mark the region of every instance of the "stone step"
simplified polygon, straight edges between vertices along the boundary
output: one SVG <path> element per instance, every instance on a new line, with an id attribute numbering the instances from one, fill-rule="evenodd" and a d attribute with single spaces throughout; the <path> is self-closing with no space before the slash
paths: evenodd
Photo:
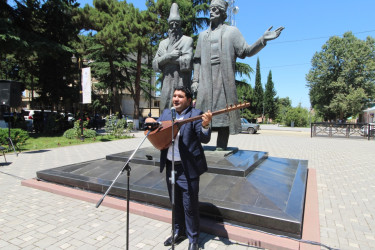
<path id="1" fill-rule="evenodd" d="M 208 164 L 208 172 L 217 174 L 246 177 L 251 171 L 268 157 L 268 153 L 260 151 L 238 150 L 238 148 L 228 148 L 228 150 L 222 151 L 215 151 L 215 147 L 204 146 L 206 159 Z M 155 166 L 160 167 L 160 151 L 152 147 L 140 148 L 134 155 L 131 163 Z M 132 151 L 115 154 L 105 156 L 107 160 L 126 162 L 132 154 Z"/>

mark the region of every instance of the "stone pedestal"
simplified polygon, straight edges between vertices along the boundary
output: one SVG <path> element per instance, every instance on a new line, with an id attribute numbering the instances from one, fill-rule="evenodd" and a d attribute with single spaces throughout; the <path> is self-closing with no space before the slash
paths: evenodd
<path id="1" fill-rule="evenodd" d="M 205 153 L 209 167 L 209 171 L 201 176 L 200 189 L 200 208 L 201 216 L 207 216 L 222 221 L 274 233 L 301 238 L 307 175 L 307 161 L 303 160 L 269 157 L 267 152 L 240 150 L 236 148 L 230 148 L 226 151 L 215 151 L 213 147 L 205 147 Z M 122 168 L 124 163 L 133 152 L 129 151 L 124 153 L 109 155 L 104 159 L 75 164 L 37 172 L 37 177 L 43 180 L 81 188 L 87 190 L 104 193 Z M 130 164 L 131 168 L 130 184 L 131 192 L 130 199 L 149 204 L 170 208 L 170 204 L 165 179 L 165 173 L 159 173 L 159 151 L 151 147 L 138 150 Z M 125 173 L 118 180 L 109 194 L 126 198 L 127 177 Z"/>

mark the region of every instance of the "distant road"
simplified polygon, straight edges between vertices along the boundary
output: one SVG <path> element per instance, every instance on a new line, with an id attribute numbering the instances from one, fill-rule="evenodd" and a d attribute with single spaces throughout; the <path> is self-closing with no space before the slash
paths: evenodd
<path id="1" fill-rule="evenodd" d="M 260 129 L 263 130 L 278 130 L 287 131 L 306 132 L 310 132 L 311 130 L 311 128 L 299 127 L 288 127 L 280 126 L 272 124 L 260 124 Z"/>

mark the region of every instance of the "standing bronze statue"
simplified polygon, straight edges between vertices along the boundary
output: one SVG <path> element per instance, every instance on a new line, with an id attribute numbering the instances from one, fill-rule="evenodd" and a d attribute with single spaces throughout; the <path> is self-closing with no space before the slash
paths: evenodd
<path id="1" fill-rule="evenodd" d="M 171 107 L 173 91 L 178 86 L 185 86 L 191 88 L 192 61 L 193 55 L 193 39 L 182 34 L 181 25 L 181 21 L 177 4 L 173 3 L 171 7 L 170 14 L 168 21 L 169 25 L 168 38 L 160 42 L 158 50 L 153 61 L 153 68 L 155 71 L 162 72 L 163 74 L 161 93 L 160 112 Z"/>
<path id="2" fill-rule="evenodd" d="M 238 28 L 224 24 L 227 17 L 226 13 L 228 4 L 225 0 L 212 0 L 210 8 L 210 27 L 199 34 L 197 46 L 194 57 L 194 74 L 192 86 L 192 90 L 197 93 L 196 108 L 203 110 L 217 110 L 222 109 L 229 105 L 238 103 L 235 81 L 235 66 L 237 57 L 241 58 L 250 57 L 256 54 L 266 46 L 267 41 L 276 39 L 284 28 L 283 26 L 271 32 L 272 27 L 267 30 L 254 44 L 248 45 Z M 237 134 L 241 131 L 240 112 L 236 111 L 213 117 L 212 122 L 212 126 L 218 130 L 218 136 L 216 146 L 217 150 L 226 150 L 229 138 L 229 134 Z"/>

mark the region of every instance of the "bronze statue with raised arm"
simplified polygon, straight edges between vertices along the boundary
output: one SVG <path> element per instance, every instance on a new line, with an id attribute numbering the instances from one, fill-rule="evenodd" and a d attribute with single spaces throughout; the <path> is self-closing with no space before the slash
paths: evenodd
<path id="1" fill-rule="evenodd" d="M 271 26 L 253 45 L 248 45 L 240 31 L 235 26 L 229 26 L 224 23 L 227 17 L 226 12 L 228 4 L 225 0 L 212 0 L 210 7 L 210 27 L 199 34 L 197 46 L 194 57 L 194 74 L 192 86 L 192 90 L 197 93 L 196 108 L 203 110 L 217 110 L 222 109 L 229 105 L 238 103 L 235 81 L 235 66 L 237 57 L 241 58 L 250 57 L 256 54 L 267 45 L 267 41 L 276 39 L 284 28 L 281 27 L 273 31 Z M 229 138 L 229 134 L 237 134 L 241 131 L 240 112 L 236 111 L 213 117 L 212 122 L 212 126 L 218 130 L 218 136 L 216 146 L 216 150 L 226 150 Z"/>

